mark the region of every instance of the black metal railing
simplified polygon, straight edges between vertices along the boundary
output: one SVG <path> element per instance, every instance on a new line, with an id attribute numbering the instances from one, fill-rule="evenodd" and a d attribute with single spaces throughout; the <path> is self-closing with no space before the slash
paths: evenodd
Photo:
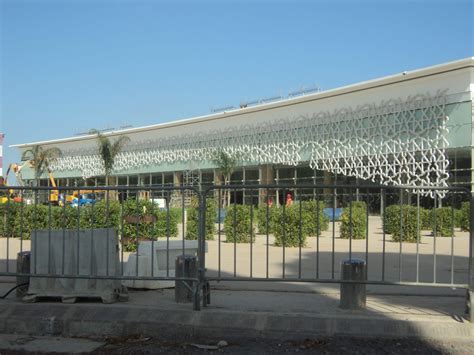
<path id="1" fill-rule="evenodd" d="M 467 288 L 469 264 L 472 257 L 469 253 L 470 235 L 468 229 L 462 232 L 457 225 L 459 208 L 463 202 L 471 205 L 471 193 L 461 188 L 395 187 L 364 185 L 290 185 L 214 186 L 203 191 L 205 199 L 217 200 L 217 215 L 228 209 L 227 221 L 219 220 L 215 254 L 208 253 L 207 258 L 216 262 L 207 264 L 206 280 L 227 281 L 286 281 L 340 283 L 339 265 L 344 259 L 361 258 L 367 263 L 369 272 L 366 284 L 412 285 Z M 259 205 L 248 205 L 244 218 L 233 203 L 243 194 L 258 197 Z M 244 223 L 250 229 L 246 237 L 235 237 Z M 393 217 L 390 206 L 395 206 L 399 216 L 395 232 Z M 428 227 L 421 219 L 421 212 L 428 213 Z M 225 194 L 231 194 L 231 203 L 227 208 L 225 198 L 221 198 Z M 252 231 L 256 223 L 260 231 Z M 314 230 L 308 231 L 308 223 Z M 386 218 L 391 218 L 391 227 Z M 232 235 L 230 242 L 227 233 Z"/>
<path id="2" fill-rule="evenodd" d="M 340 278 L 340 264 L 347 259 L 363 259 L 367 265 L 367 280 L 358 283 L 393 285 L 431 286 L 473 289 L 473 202 L 470 191 L 461 188 L 364 185 L 289 185 L 252 185 L 196 187 L 127 186 L 103 187 L 1 187 L 0 220 L 0 277 L 19 276 L 37 278 L 118 280 L 130 287 L 139 284 L 166 282 L 187 281 L 191 283 L 195 310 L 207 304 L 208 283 L 214 281 L 234 281 L 348 283 L 354 282 Z M 197 275 L 176 277 L 174 266 L 176 257 L 194 253 L 197 260 Z M 31 252 L 31 266 L 29 274 L 16 270 L 17 253 Z"/>

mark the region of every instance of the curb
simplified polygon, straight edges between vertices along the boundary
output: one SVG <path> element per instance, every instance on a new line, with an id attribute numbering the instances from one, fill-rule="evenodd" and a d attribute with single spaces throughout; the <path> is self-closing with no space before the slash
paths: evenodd
<path id="1" fill-rule="evenodd" d="M 42 335 L 74 337 L 115 336 L 129 336 L 133 335 L 154 336 L 158 334 L 165 336 L 201 336 L 225 338 L 232 334 L 244 337 L 263 338 L 273 338 L 283 340 L 291 340 L 319 336 L 335 336 L 376 337 L 394 338 L 410 337 L 465 341 L 474 339 L 474 325 L 463 319 L 438 320 L 431 317 L 416 319 L 392 319 L 384 317 L 355 314 L 340 315 L 288 314 L 280 313 L 227 311 L 212 309 L 200 311 L 154 309 L 147 307 L 128 307 L 109 305 L 86 305 L 82 304 L 70 305 L 44 304 L 0 304 L 0 333 L 11 334 Z"/>

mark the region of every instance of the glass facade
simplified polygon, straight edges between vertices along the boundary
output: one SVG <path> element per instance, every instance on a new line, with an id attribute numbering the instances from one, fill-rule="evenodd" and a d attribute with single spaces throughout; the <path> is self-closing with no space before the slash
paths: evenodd
<path id="1" fill-rule="evenodd" d="M 336 202 L 336 207 L 348 206 L 349 201 L 367 201 L 369 205 L 369 212 L 378 213 L 381 207 L 380 194 L 370 193 L 363 189 L 350 193 L 348 189 L 338 188 L 335 201 L 332 188 L 317 189 L 300 187 L 296 189 L 296 185 L 357 185 L 378 185 L 375 182 L 313 169 L 303 164 L 298 166 L 269 165 L 263 166 L 237 167 L 231 176 L 230 183 L 241 188 L 231 192 L 231 203 L 258 205 L 263 202 L 261 192 L 254 189 L 242 188 L 246 185 L 259 185 L 265 168 L 266 181 L 278 185 L 294 186 L 276 191 L 275 195 L 267 197 L 279 204 L 284 204 L 289 197 L 294 201 L 317 198 L 324 201 L 328 207 L 332 207 Z M 128 186 L 154 186 L 158 187 L 173 186 L 199 185 L 203 188 L 209 187 L 221 179 L 214 169 L 170 172 L 135 175 L 122 175 L 110 178 L 111 185 Z M 448 149 L 449 167 L 449 185 L 469 189 L 471 188 L 471 158 L 470 149 Z M 106 186 L 105 177 L 94 177 L 85 179 L 79 178 L 62 178 L 54 180 L 58 186 Z M 388 205 L 400 202 L 398 192 L 387 190 L 385 203 Z M 135 191 L 125 190 L 119 193 L 119 199 L 133 198 L 137 195 Z M 433 199 L 426 197 L 420 197 L 420 202 L 423 206 L 432 207 Z M 51 181 L 47 179 L 40 179 L 40 186 L 51 186 Z M 416 198 L 414 194 L 406 193 L 406 199 Z M 459 208 L 460 201 L 453 201 Z M 165 197 L 163 192 L 159 192 L 160 197 Z"/>

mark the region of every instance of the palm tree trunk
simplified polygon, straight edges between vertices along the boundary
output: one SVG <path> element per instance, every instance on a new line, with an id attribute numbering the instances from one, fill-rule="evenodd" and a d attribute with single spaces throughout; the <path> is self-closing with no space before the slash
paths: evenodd
<path id="1" fill-rule="evenodd" d="M 227 189 L 226 188 L 227 196 L 227 207 L 230 206 L 231 196 L 231 191 Z M 225 179 L 225 185 L 229 185 L 230 181 L 230 178 L 228 177 L 223 178 Z"/>

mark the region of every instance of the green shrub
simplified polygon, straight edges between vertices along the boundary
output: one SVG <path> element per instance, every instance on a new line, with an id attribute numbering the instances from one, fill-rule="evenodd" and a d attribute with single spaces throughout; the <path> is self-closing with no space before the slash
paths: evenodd
<path id="1" fill-rule="evenodd" d="M 358 208 L 367 210 L 367 205 L 365 201 L 352 201 L 352 208 Z M 349 208 L 348 206 L 347 208 Z"/>
<path id="2" fill-rule="evenodd" d="M 430 214 L 430 210 L 420 207 L 420 225 L 421 223 L 420 229 L 425 230 L 431 230 Z"/>
<path id="3" fill-rule="evenodd" d="M 175 208 L 169 208 L 170 218 L 171 219 L 175 221 L 177 221 L 177 223 L 181 223 L 182 222 L 182 218 L 183 212 L 182 208 L 178 208 L 174 207 Z"/>
<path id="4" fill-rule="evenodd" d="M 385 214 L 384 229 L 385 233 L 391 234 L 398 233 L 399 235 L 400 227 L 400 205 L 389 205 L 385 210 Z M 425 208 L 421 207 L 419 208 L 420 218 L 420 230 L 431 230 L 431 222 L 430 211 Z M 418 219 L 417 215 L 418 211 L 416 206 L 406 205 L 402 205 L 403 209 L 408 208 L 415 216 L 415 222 Z M 415 231 L 416 229 L 416 222 L 415 223 Z M 416 241 L 416 235 L 415 238 Z"/>
<path id="5" fill-rule="evenodd" d="M 30 239 L 31 232 L 36 229 L 44 229 L 48 228 L 49 224 L 49 210 L 48 206 L 42 205 L 27 205 L 23 207 L 23 219 L 20 213 L 17 214 L 14 223 L 14 235 L 18 237 L 22 234 L 24 239 Z M 53 224 L 52 219 L 54 207 L 51 207 L 51 224 Z"/>
<path id="6" fill-rule="evenodd" d="M 440 207 L 442 208 L 437 208 L 430 211 L 431 219 L 430 217 L 433 234 L 434 234 L 436 230 L 436 236 L 450 237 L 452 235 L 453 221 L 453 212 L 451 207 Z"/>
<path id="7" fill-rule="evenodd" d="M 463 202 L 461 206 L 460 215 L 461 215 L 460 220 L 460 227 L 462 231 L 469 231 L 470 229 L 470 202 Z"/>
<path id="8" fill-rule="evenodd" d="M 258 229 L 258 233 L 261 234 L 266 234 L 267 232 L 267 206 L 263 204 L 263 205 L 258 206 L 260 207 L 256 210 Z M 272 216 L 276 213 L 277 207 L 274 205 L 268 207 L 268 233 L 273 233 L 273 229 Z"/>
<path id="9" fill-rule="evenodd" d="M 112 200 L 110 200 L 107 204 L 106 200 L 102 200 L 92 205 L 88 205 L 80 207 L 81 219 L 81 228 L 115 228 L 116 231 L 119 232 L 121 227 L 121 209 L 120 202 Z M 70 208 L 77 209 L 77 207 L 68 207 Z M 76 215 L 77 217 L 77 210 Z"/>
<path id="10" fill-rule="evenodd" d="M 149 218 L 147 216 L 152 216 L 152 210 L 155 206 L 148 201 L 131 199 L 128 199 L 123 202 L 123 238 L 137 239 L 137 235 L 141 239 L 153 239 L 153 222 L 145 222 L 144 218 Z"/>
<path id="11" fill-rule="evenodd" d="M 82 207 L 79 209 L 75 207 L 67 206 L 63 207 L 54 207 L 52 210 L 52 218 L 51 229 L 69 229 L 86 228 L 90 228 L 90 226 L 86 225 L 85 213 L 87 207 Z M 78 212 L 80 215 L 78 224 Z"/>
<path id="12" fill-rule="evenodd" d="M 227 208 L 226 216 L 224 222 L 224 232 L 226 236 L 226 241 L 228 242 L 247 243 L 255 240 L 255 229 L 253 225 L 251 227 L 251 211 L 252 207 L 247 205 L 232 205 Z M 252 211 L 255 213 L 255 210 Z"/>
<path id="13" fill-rule="evenodd" d="M 190 240 L 198 240 L 199 215 L 198 200 L 194 198 L 191 203 L 191 207 L 187 209 L 186 234 L 185 239 Z M 206 231 L 205 240 L 214 240 L 215 230 L 216 206 L 215 200 L 210 199 L 206 199 L 206 223 L 205 227 Z"/>
<path id="14" fill-rule="evenodd" d="M 352 231 L 352 239 L 366 239 L 367 225 L 366 227 L 367 219 L 367 208 L 365 202 L 361 201 L 357 201 L 352 203 L 352 208 L 348 207 L 344 209 L 341 216 L 340 237 L 344 239 L 348 239 L 351 238 L 351 229 Z"/>
<path id="15" fill-rule="evenodd" d="M 168 227 L 167 211 L 160 211 L 157 206 L 148 201 L 138 201 L 131 199 L 125 201 L 122 207 L 118 201 L 112 200 L 108 203 L 104 200 L 98 202 L 94 205 L 75 207 L 67 206 L 63 207 L 42 205 L 22 205 L 18 203 L 10 203 L 8 213 L 6 211 L 6 204 L 0 204 L 0 236 L 18 237 L 22 235 L 24 239 L 29 239 L 32 230 L 49 228 L 54 229 L 65 229 L 113 228 L 125 238 L 124 243 L 126 251 L 134 250 L 136 242 L 137 223 L 128 221 L 126 216 L 139 216 L 138 233 L 140 239 L 154 239 L 167 236 L 169 231 L 170 237 L 176 237 L 178 233 L 177 223 L 179 214 L 175 211 L 170 211 Z M 120 232 L 123 224 L 123 233 Z"/>
<path id="16" fill-rule="evenodd" d="M 402 211 L 401 222 L 400 219 L 400 204 L 388 206 L 385 210 L 385 232 L 392 235 L 392 241 L 400 241 L 400 230 L 403 237 L 403 241 L 412 242 L 416 242 L 417 238 L 418 222 L 418 212 L 416 206 L 406 205 L 402 205 Z M 424 212 L 420 207 L 420 230 L 422 229 L 424 224 L 430 225 L 427 211 Z"/>
<path id="17" fill-rule="evenodd" d="M 325 206 L 324 202 L 315 200 L 310 200 L 308 201 L 303 201 L 301 207 L 302 224 L 304 225 L 305 235 L 308 236 L 315 236 L 328 229 L 329 225 L 329 219 L 323 212 Z M 268 210 L 269 219 L 268 221 L 269 233 L 275 233 L 275 225 L 279 223 L 281 224 L 282 214 L 283 207 L 270 206 Z M 257 217 L 260 234 L 266 234 L 267 212 L 266 205 L 262 205 L 257 212 Z M 294 222 L 299 224 L 299 204 L 297 201 L 296 203 L 284 209 L 298 208 L 298 221 Z M 318 218 L 315 217 L 318 212 Z"/>
<path id="18" fill-rule="evenodd" d="M 328 230 L 329 226 L 329 219 L 324 213 L 325 203 L 322 201 L 312 200 L 307 201 L 302 201 L 302 215 L 303 223 L 307 226 L 308 236 L 313 236 L 320 235 L 322 231 Z M 316 214 L 318 214 L 318 218 L 315 218 Z"/>
<path id="19" fill-rule="evenodd" d="M 461 228 L 462 218 L 462 210 L 460 209 L 455 209 L 454 212 L 454 227 L 457 228 Z"/>
<path id="20" fill-rule="evenodd" d="M 15 222 L 19 217 L 20 213 L 21 205 L 20 203 L 12 202 L 0 204 L 0 237 L 17 237 L 14 233 L 14 228 Z M 23 207 L 24 209 L 24 204 Z"/>
<path id="21" fill-rule="evenodd" d="M 168 214 L 166 210 L 160 210 L 156 205 L 149 201 L 130 199 L 124 202 L 122 206 L 123 210 L 123 234 L 122 236 L 126 251 L 133 251 L 136 249 L 137 235 L 139 240 L 154 240 L 160 237 L 167 237 L 169 232 L 169 237 L 176 237 L 178 233 L 176 214 Z M 169 227 L 168 224 L 168 217 L 169 219 Z"/>
<path id="22" fill-rule="evenodd" d="M 309 214 L 303 212 L 303 205 L 301 205 L 301 224 L 300 221 L 300 207 L 299 203 L 294 203 L 294 204 L 276 209 L 274 214 L 272 215 L 273 233 L 275 237 L 275 246 L 296 247 L 302 247 L 306 245 L 306 238 L 312 233 L 316 232 L 312 222 L 311 222 Z"/>
<path id="23" fill-rule="evenodd" d="M 176 214 L 169 213 L 169 215 L 166 210 L 162 210 L 156 209 L 154 213 L 156 220 L 153 224 L 153 232 L 154 238 L 166 238 L 169 234 L 169 237 L 173 238 L 177 237 L 178 233 L 178 225 L 177 227 L 178 222 Z"/>

